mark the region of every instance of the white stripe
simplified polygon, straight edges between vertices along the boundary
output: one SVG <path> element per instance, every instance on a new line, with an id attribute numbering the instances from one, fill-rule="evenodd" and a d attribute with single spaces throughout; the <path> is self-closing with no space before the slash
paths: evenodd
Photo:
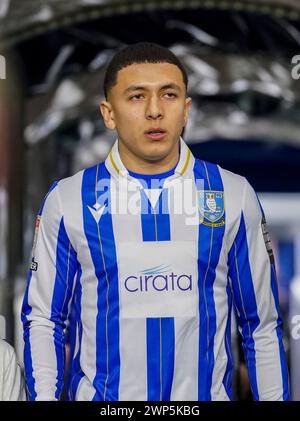
<path id="1" fill-rule="evenodd" d="M 225 253 L 228 253 L 232 245 L 237 233 L 239 226 L 241 207 L 243 199 L 244 192 L 245 178 L 224 169 L 218 166 L 219 171 L 222 179 L 224 191 L 224 199 L 226 218 L 226 231 L 223 242 L 223 247 Z"/>
<path id="2" fill-rule="evenodd" d="M 120 355 L 121 359 L 120 376 L 119 399 L 121 401 L 126 401 L 130 400 L 143 401 L 147 400 L 147 351 L 146 346 L 147 342 L 146 333 L 146 321 L 143 319 L 124 319 L 120 318 Z"/>
<path id="3" fill-rule="evenodd" d="M 198 366 L 199 330 L 199 317 L 194 318 L 177 318 L 174 320 L 175 332 L 175 350 L 174 373 L 171 395 L 171 401 L 198 401 Z"/>
<path id="4" fill-rule="evenodd" d="M 76 401 L 90 401 L 92 400 L 95 393 L 95 389 L 90 381 L 87 377 L 82 377 L 82 378 L 79 383 L 78 386 L 75 398 Z"/>
<path id="5" fill-rule="evenodd" d="M 216 390 L 212 395 L 212 400 L 215 401 L 230 401 L 230 399 L 227 394 L 226 391 L 226 390 L 220 378 L 219 383 L 219 390 L 216 394 Z M 224 361 L 223 360 L 223 365 L 227 364 Z"/>
<path id="6" fill-rule="evenodd" d="M 196 313 L 196 317 L 192 318 L 174 318 L 175 340 L 174 375 L 171 393 L 171 400 L 178 401 L 198 401 L 198 359 L 199 337 L 199 312 L 197 308 Z M 180 188 L 180 184 L 174 182 L 169 192 L 170 196 L 169 201 L 171 239 L 171 241 L 191 241 L 191 251 L 193 248 L 197 259 L 198 240 L 199 224 L 189 225 L 186 224 L 186 218 L 190 219 L 190 215 L 186 214 L 184 209 L 182 215 L 177 215 L 173 213 L 174 196 L 181 196 Z M 196 187 L 194 182 L 191 183 L 191 194 L 196 197 Z M 197 282 L 196 279 L 197 296 L 198 294 L 197 302 L 199 302 L 199 296 Z M 191 177 L 191 170 L 184 176 Z M 195 266 L 197 269 L 197 260 L 195 260 Z M 195 178 L 192 175 L 192 180 Z"/>
<path id="7" fill-rule="evenodd" d="M 181 173 L 185 168 L 185 174 L 190 171 L 191 167 L 192 165 L 193 167 L 193 160 L 191 160 L 192 156 L 192 154 L 190 154 L 189 162 L 187 163 L 187 158 L 189 149 L 185 142 L 184 142 L 182 138 L 180 138 L 180 155 L 178 163 L 175 169 L 176 174 L 177 173 Z"/>
<path id="8" fill-rule="evenodd" d="M 80 340 L 79 329 L 79 324 L 80 323 L 76 322 L 76 336 L 75 340 L 74 355 L 74 359 L 75 359 L 79 350 L 80 341 L 79 338 Z"/>
<path id="9" fill-rule="evenodd" d="M 147 356 L 146 321 L 143 319 L 123 319 L 121 316 L 121 302 L 119 302 L 120 306 L 120 362 L 121 360 L 120 372 L 119 401 L 133 400 L 147 400 Z M 138 211 L 138 215 L 113 215 L 112 218 L 117 258 L 118 260 L 119 248 L 120 243 L 129 242 L 133 242 L 132 246 L 138 253 L 139 245 L 142 241 L 142 236 L 141 217 L 140 213 L 141 209 L 141 204 L 137 202 Z M 120 191 L 116 191 L 116 184 L 111 182 L 111 195 L 118 195 Z M 133 192 L 128 195 L 129 201 L 132 196 Z M 122 188 L 122 183 L 118 184 Z M 126 188 L 126 183 L 123 187 Z"/>
<path id="10" fill-rule="evenodd" d="M 225 334 L 229 310 L 228 305 L 228 300 L 226 288 L 227 282 L 227 278 L 226 274 L 227 270 L 227 263 L 223 248 L 222 247 L 220 258 L 216 270 L 216 276 L 213 287 L 214 300 L 216 316 L 216 332 L 214 340 L 214 366 L 212 378 L 211 397 L 212 400 L 230 400 L 222 383 L 226 370 L 227 362 L 227 355 L 225 345 Z"/>

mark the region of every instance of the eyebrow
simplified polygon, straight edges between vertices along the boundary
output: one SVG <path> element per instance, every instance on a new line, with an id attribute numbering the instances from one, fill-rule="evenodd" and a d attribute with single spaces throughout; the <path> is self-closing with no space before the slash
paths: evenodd
<path id="1" fill-rule="evenodd" d="M 149 90 L 143 85 L 131 85 L 124 90 L 124 94 L 127 94 L 131 92 L 139 90 L 145 91 Z M 181 87 L 174 83 L 169 83 L 159 87 L 159 90 L 173 89 L 179 92 L 181 92 Z"/>

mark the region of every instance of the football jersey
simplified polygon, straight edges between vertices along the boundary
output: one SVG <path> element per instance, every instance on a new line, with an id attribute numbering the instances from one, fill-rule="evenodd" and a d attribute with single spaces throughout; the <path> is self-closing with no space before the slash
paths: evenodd
<path id="1" fill-rule="evenodd" d="M 175 169 L 157 186 L 157 179 L 145 184 L 125 168 L 119 154 L 117 140 L 106 161 L 53 184 L 47 195 L 37 218 L 32 256 L 22 314 L 25 344 L 24 356 L 28 398 L 32 400 L 56 400 L 60 398 L 64 380 L 66 322 L 70 324 L 71 362 L 67 397 L 71 400 L 125 401 L 130 400 L 155 401 L 186 401 L 231 400 L 233 363 L 231 344 L 231 314 L 234 305 L 243 344 L 254 400 L 285 400 L 289 398 L 287 368 L 282 338 L 282 329 L 273 256 L 263 212 L 254 191 L 245 178 L 223 169 L 217 165 L 194 158 L 188 146 L 180 138 L 180 157 Z"/>

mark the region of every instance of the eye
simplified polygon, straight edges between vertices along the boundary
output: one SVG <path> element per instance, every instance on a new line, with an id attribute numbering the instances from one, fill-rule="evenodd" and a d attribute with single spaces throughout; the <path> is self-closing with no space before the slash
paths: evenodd
<path id="1" fill-rule="evenodd" d="M 163 95 L 167 96 L 167 98 L 174 98 L 178 96 L 174 93 L 172 92 L 171 92 L 167 92 Z"/>
<path id="2" fill-rule="evenodd" d="M 138 100 L 142 98 L 144 96 L 141 94 L 137 94 L 130 96 L 129 99 L 132 100 Z"/>

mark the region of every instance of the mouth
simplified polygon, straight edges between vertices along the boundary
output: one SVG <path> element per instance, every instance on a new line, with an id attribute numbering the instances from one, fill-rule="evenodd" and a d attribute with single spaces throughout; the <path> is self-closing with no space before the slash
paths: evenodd
<path id="1" fill-rule="evenodd" d="M 167 132 L 164 130 L 160 128 L 153 128 L 144 132 L 145 136 L 148 138 L 155 140 L 159 140 L 163 138 L 167 135 Z"/>

